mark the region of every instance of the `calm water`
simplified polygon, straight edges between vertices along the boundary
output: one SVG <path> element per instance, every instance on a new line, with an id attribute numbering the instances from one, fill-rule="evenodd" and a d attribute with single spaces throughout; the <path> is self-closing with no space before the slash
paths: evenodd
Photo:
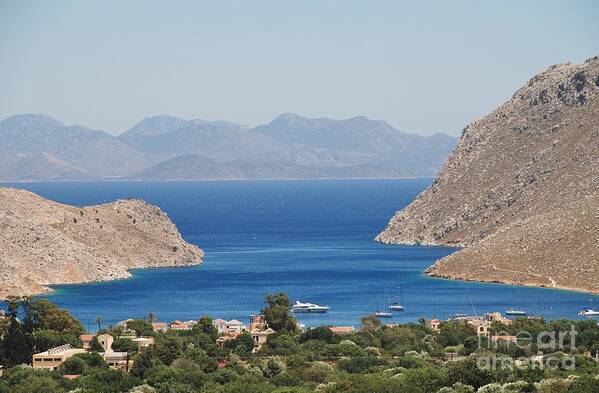
<path id="1" fill-rule="evenodd" d="M 195 319 L 203 315 L 247 321 L 248 315 L 259 312 L 265 293 L 285 290 L 292 298 L 333 307 L 329 314 L 301 316 L 300 320 L 307 325 L 333 324 L 356 325 L 360 317 L 387 305 L 389 297 L 394 298 L 400 285 L 406 312 L 396 313 L 392 321 L 414 320 L 422 316 L 444 317 L 454 313 L 482 312 L 517 307 L 552 318 L 564 317 L 575 318 L 580 308 L 599 303 L 599 297 L 573 292 L 454 281 L 426 277 L 421 272 L 436 260 L 455 251 L 451 248 L 392 246 L 377 244 L 371 240 L 385 225 L 394 212 L 408 203 L 431 182 L 428 178 L 412 180 L 391 180 L 196 182 L 143 183 L 135 182 L 13 184 L 12 186 L 26 188 L 56 201 L 78 205 L 102 203 L 125 197 L 138 197 L 160 206 L 176 223 L 186 240 L 202 247 L 206 253 L 205 264 L 196 267 L 136 270 L 132 279 L 94 284 L 59 286 L 49 299 L 68 309 L 93 330 L 95 316 L 101 316 L 108 324 L 127 318 L 140 318 L 152 311 L 162 321 Z"/>

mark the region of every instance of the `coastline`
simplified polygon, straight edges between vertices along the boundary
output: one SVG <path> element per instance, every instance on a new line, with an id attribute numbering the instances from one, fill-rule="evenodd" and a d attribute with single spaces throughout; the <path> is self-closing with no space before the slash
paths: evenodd
<path id="1" fill-rule="evenodd" d="M 551 290 L 572 292 L 584 294 L 597 295 L 599 296 L 599 291 L 590 289 L 586 290 L 581 288 L 562 286 L 558 285 L 554 286 L 550 286 L 542 284 L 536 284 L 522 281 L 518 282 L 516 281 L 492 279 L 476 278 L 471 278 L 457 275 L 445 274 L 439 274 L 429 271 L 436 263 L 425 270 L 423 274 L 428 277 L 456 281 L 461 281 L 478 283 L 482 283 L 502 285 L 520 286 L 534 288 L 541 288 Z"/>
<path id="2" fill-rule="evenodd" d="M 55 287 L 74 285 L 80 285 L 104 283 L 129 280 L 134 278 L 134 274 L 132 272 L 135 270 L 155 270 L 167 268 L 171 269 L 176 268 L 185 268 L 203 265 L 204 259 L 200 258 L 196 263 L 186 264 L 178 264 L 157 266 L 135 267 L 125 270 L 129 274 L 126 276 L 102 279 L 78 280 L 66 282 L 60 282 L 48 284 L 46 283 L 37 283 L 39 286 L 39 290 L 32 290 L 21 292 L 8 293 L 0 288 L 0 302 L 7 300 L 10 296 L 23 297 L 29 297 L 48 296 L 54 294 L 56 291 Z"/>

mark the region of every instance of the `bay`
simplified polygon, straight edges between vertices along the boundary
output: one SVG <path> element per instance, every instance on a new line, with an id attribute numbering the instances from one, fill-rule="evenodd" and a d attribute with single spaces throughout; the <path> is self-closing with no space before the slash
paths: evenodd
<path id="1" fill-rule="evenodd" d="M 421 317 L 444 318 L 456 313 L 480 313 L 516 307 L 552 319 L 564 317 L 575 319 L 579 310 L 599 301 L 599 297 L 570 291 L 438 279 L 425 276 L 422 272 L 436 260 L 456 250 L 446 247 L 388 246 L 371 241 L 385 225 L 394 212 L 405 206 L 430 184 L 433 179 L 403 179 L 395 180 L 226 181 L 194 182 L 49 182 L 8 184 L 14 187 L 25 188 L 55 201 L 76 205 L 106 203 L 119 198 L 140 198 L 157 205 L 167 212 L 186 240 L 199 246 L 207 253 L 203 265 L 185 268 L 140 269 L 134 271 L 131 279 L 98 283 L 54 286 L 55 292 L 46 298 L 73 312 L 90 331 L 95 329 L 95 318 L 101 316 L 105 325 L 129 318 L 142 318 L 152 311 L 160 321 L 196 319 L 204 315 L 247 322 L 248 315 L 259 313 L 265 293 L 283 291 L 293 299 L 330 306 L 332 310 L 325 314 L 299 315 L 300 322 L 309 325 L 358 325 L 360 317 L 386 307 L 400 292 L 406 311 L 394 313 L 389 322 L 414 321 Z"/>

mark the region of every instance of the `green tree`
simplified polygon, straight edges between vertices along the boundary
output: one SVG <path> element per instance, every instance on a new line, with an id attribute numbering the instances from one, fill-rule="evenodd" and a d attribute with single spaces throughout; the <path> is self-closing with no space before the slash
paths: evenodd
<path id="1" fill-rule="evenodd" d="M 12 297 L 7 300 L 9 324 L 6 332 L 2 340 L 2 353 L 7 366 L 11 367 L 19 364 L 30 363 L 33 352 L 33 338 L 25 331 L 24 327 L 17 318 L 20 305 L 21 299 Z"/>
<path id="2" fill-rule="evenodd" d="M 53 330 L 62 333 L 71 333 L 78 336 L 84 333 L 84 329 L 80 322 L 71 315 L 68 311 L 58 308 L 56 305 L 45 299 L 42 299 L 32 302 L 26 299 L 23 303 L 25 314 L 23 321 L 24 327 L 29 333 L 39 329 Z"/>
<path id="3" fill-rule="evenodd" d="M 61 346 L 59 345 L 69 344 L 74 347 L 81 347 L 81 342 L 78 337 L 71 333 L 61 333 L 53 330 L 45 329 L 40 329 L 34 332 L 34 336 L 35 348 L 36 352 L 42 352 L 54 347 Z"/>
<path id="4" fill-rule="evenodd" d="M 55 380 L 48 376 L 32 376 L 20 382 L 14 389 L 13 393 L 63 393 L 64 391 Z"/>
<path id="5" fill-rule="evenodd" d="M 126 338 L 116 338 L 113 343 L 112 345 L 112 349 L 117 352 L 135 352 L 138 350 L 138 346 L 135 342 L 130 339 Z"/>
<path id="6" fill-rule="evenodd" d="M 171 334 L 164 334 L 156 337 L 155 346 L 155 352 L 158 357 L 164 365 L 171 365 L 175 359 L 176 359 L 181 355 L 183 347 L 183 343 L 181 339 L 175 335 Z"/>
<path id="7" fill-rule="evenodd" d="M 126 325 L 128 329 L 134 330 L 137 336 L 150 336 L 154 335 L 154 330 L 151 324 L 148 322 L 144 320 L 131 320 L 133 321 L 128 321 Z"/>
<path id="8" fill-rule="evenodd" d="M 198 321 L 198 323 L 193 326 L 192 331 L 202 333 L 207 335 L 211 337 L 216 337 L 217 333 L 218 333 L 216 328 L 213 324 L 213 320 L 207 316 L 202 316 Z"/>
<path id="9" fill-rule="evenodd" d="M 330 328 L 326 327 L 317 327 L 306 330 L 299 338 L 300 344 L 309 340 L 317 340 L 322 341 L 328 343 L 337 343 L 340 341 L 339 337 L 332 332 Z"/>
<path id="10" fill-rule="evenodd" d="M 162 364 L 158 356 L 154 347 L 151 347 L 146 349 L 140 353 L 134 358 L 134 362 L 131 371 L 131 375 L 143 379 L 147 378 L 153 370 L 153 369 Z"/>
<path id="11" fill-rule="evenodd" d="M 101 355 L 95 352 L 87 352 L 85 353 L 77 354 L 73 357 L 77 357 L 83 360 L 88 368 L 96 368 L 107 369 L 108 365 L 104 359 Z"/>
<path id="12" fill-rule="evenodd" d="M 379 318 L 377 317 L 373 314 L 374 315 L 369 315 L 361 318 L 362 329 L 363 331 L 368 333 L 373 334 L 381 328 L 382 324 Z"/>
<path id="13" fill-rule="evenodd" d="M 268 294 L 265 298 L 266 307 L 262 309 L 262 313 L 265 317 L 267 324 L 276 331 L 285 331 L 293 333 L 297 328 L 297 321 L 291 314 L 291 305 L 288 297 L 285 293 L 281 292 L 277 294 Z"/>
<path id="14" fill-rule="evenodd" d="M 72 356 L 63 362 L 60 366 L 58 370 L 60 374 L 65 375 L 67 374 L 72 375 L 78 375 L 83 374 L 87 366 L 86 362 L 81 358 L 76 356 Z"/>
<path id="15" fill-rule="evenodd" d="M 103 352 L 105 351 L 103 347 L 100 343 L 96 335 L 91 341 L 90 344 L 90 348 L 92 351 L 99 352 Z"/>
<path id="16" fill-rule="evenodd" d="M 248 332 L 245 332 L 232 340 L 225 342 L 225 346 L 230 349 L 234 349 L 237 354 L 241 356 L 248 356 L 252 351 L 254 347 L 254 341 L 252 337 Z"/>

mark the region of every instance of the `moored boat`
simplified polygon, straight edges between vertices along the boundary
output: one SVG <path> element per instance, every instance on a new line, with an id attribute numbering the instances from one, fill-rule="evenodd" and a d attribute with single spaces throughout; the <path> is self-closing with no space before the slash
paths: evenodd
<path id="1" fill-rule="evenodd" d="M 505 312 L 506 315 L 517 316 L 526 316 L 527 314 L 527 312 L 523 310 L 510 308 L 512 309 L 507 309 Z"/>
<path id="2" fill-rule="evenodd" d="M 578 316 L 590 317 L 595 316 L 599 316 L 599 311 L 594 310 L 589 308 L 583 308 L 578 314 Z"/>
<path id="3" fill-rule="evenodd" d="M 310 303 L 304 303 L 297 301 L 296 302 L 291 308 L 291 311 L 295 313 L 325 313 L 330 310 L 330 307 L 326 306 L 321 306 L 316 304 Z"/>

